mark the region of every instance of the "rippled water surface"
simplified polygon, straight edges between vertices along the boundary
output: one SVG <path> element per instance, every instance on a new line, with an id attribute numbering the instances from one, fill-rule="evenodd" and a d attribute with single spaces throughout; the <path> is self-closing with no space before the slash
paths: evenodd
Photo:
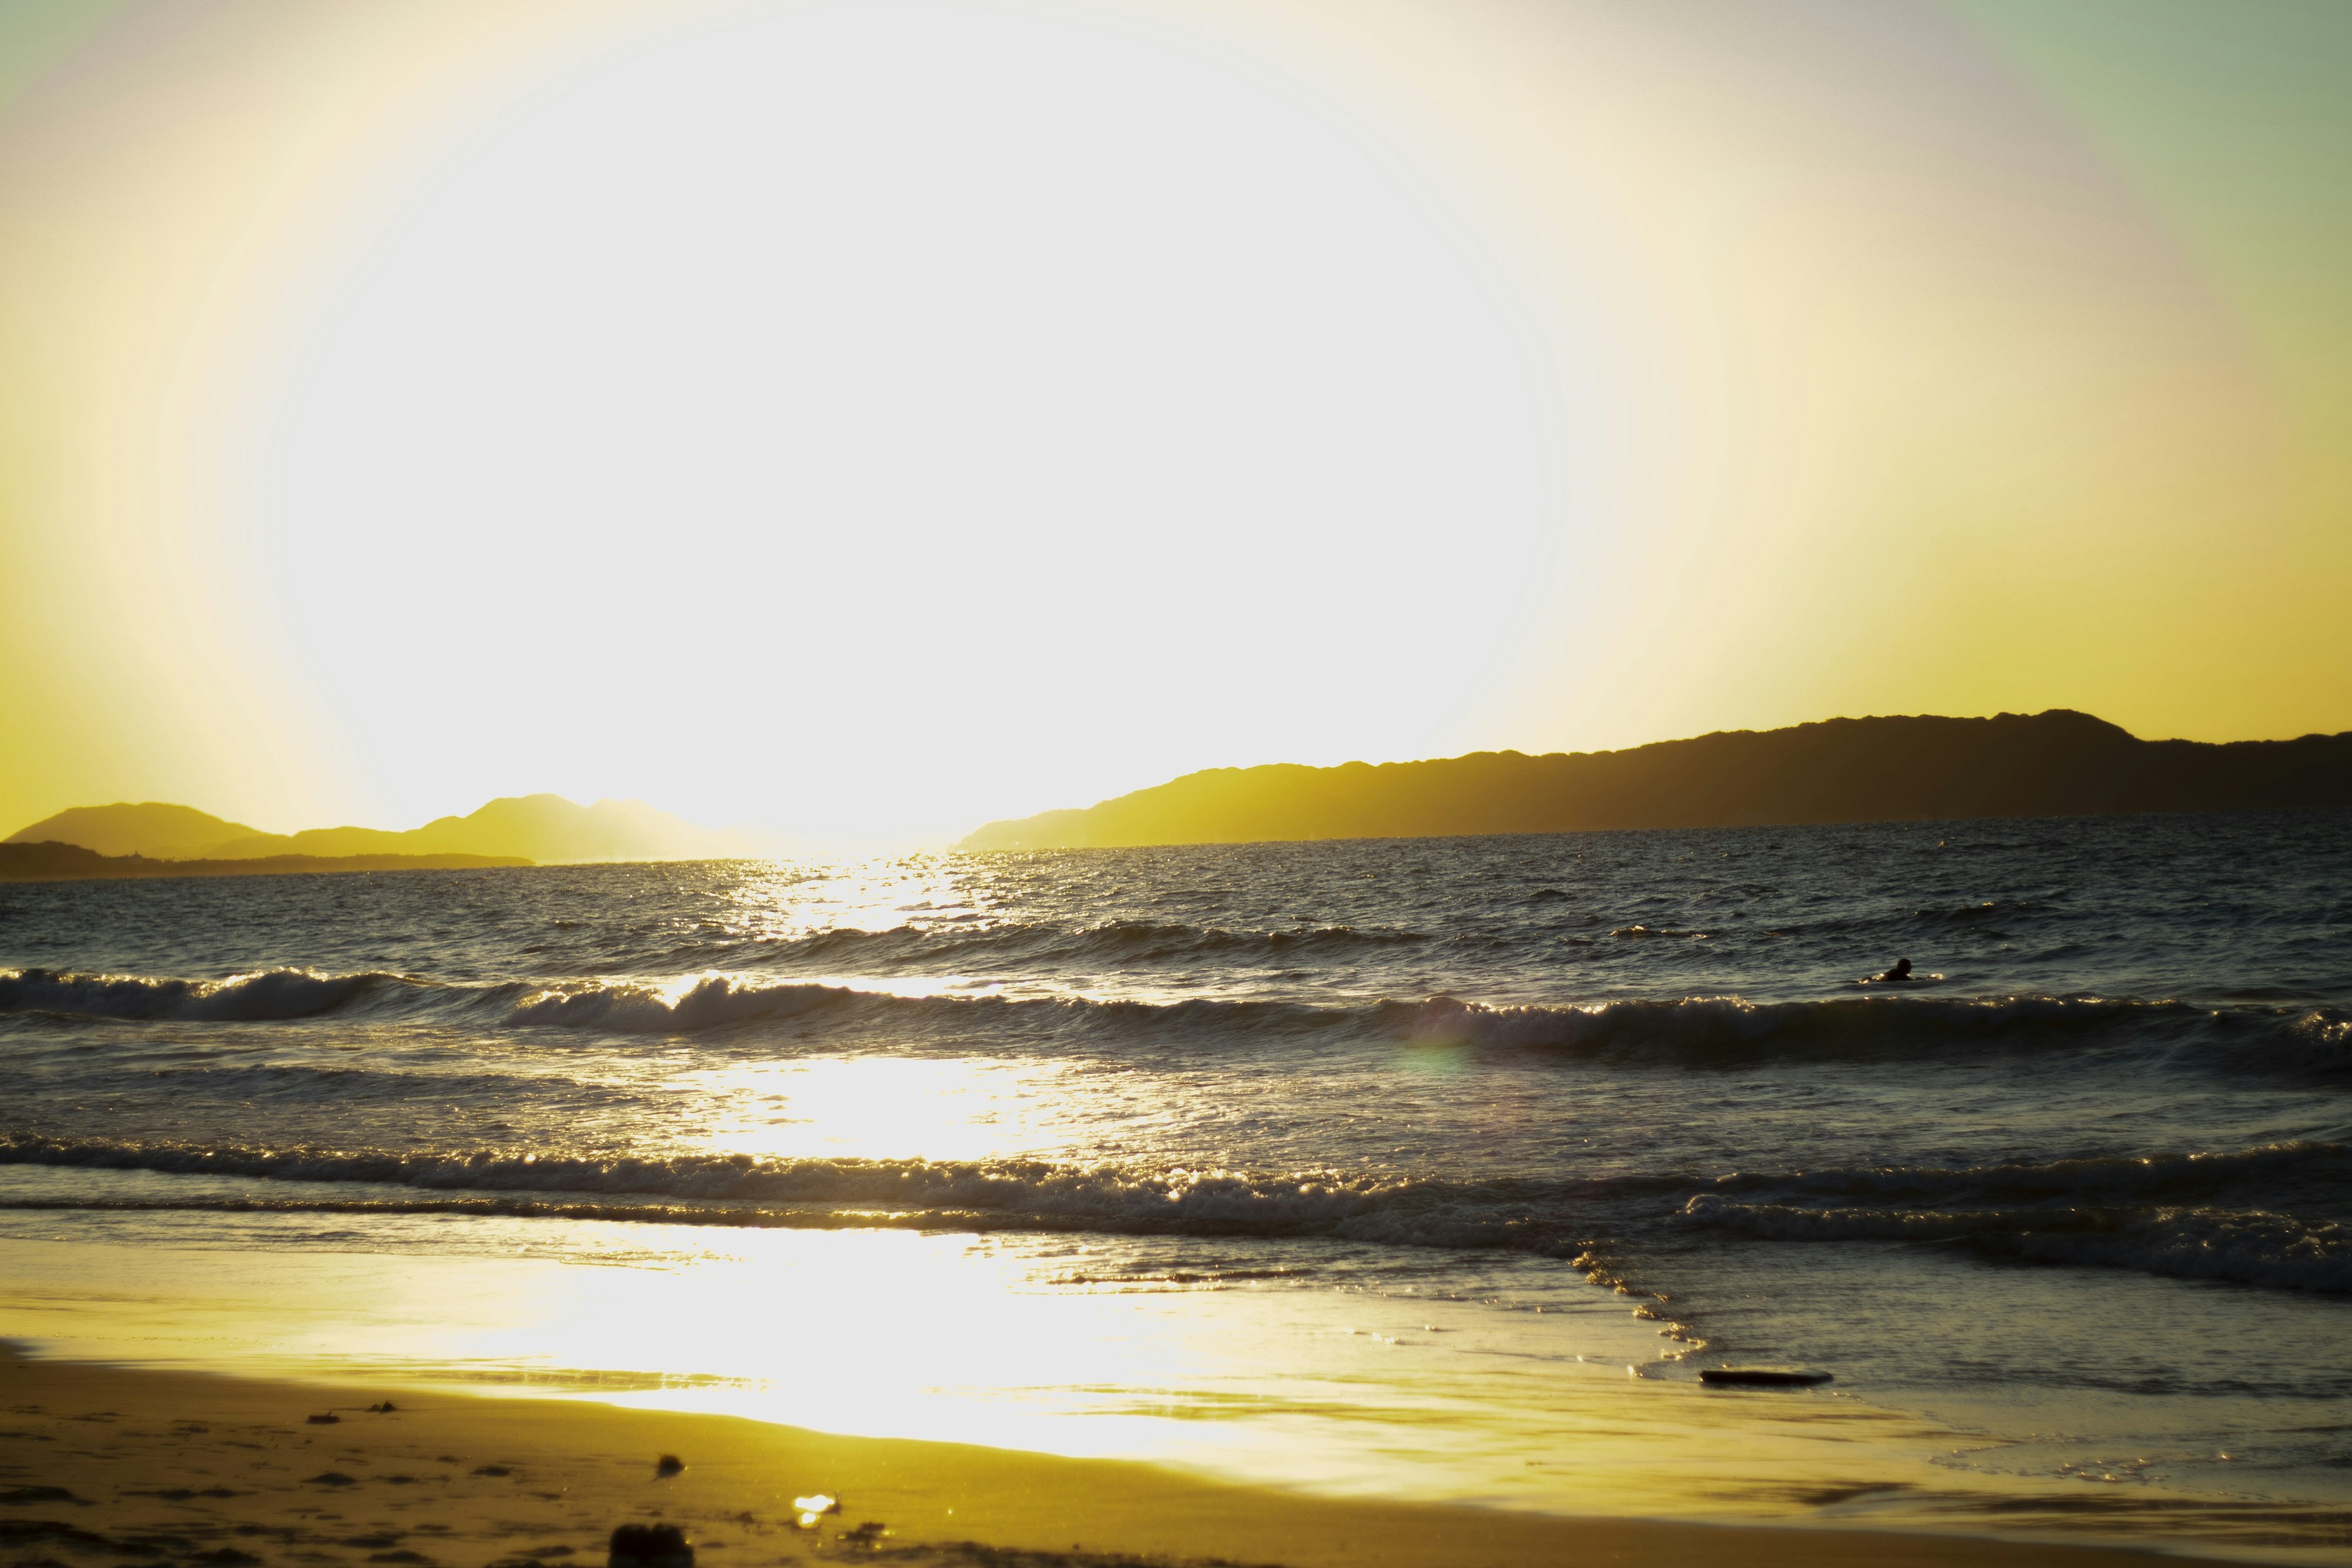
<path id="1" fill-rule="evenodd" d="M 1580 1400 L 1634 1401 L 1658 1429 L 1744 1433 L 1748 1512 L 1859 1506 L 1786 1474 L 1792 1412 L 1857 1421 L 1930 1469 L 1874 1481 L 1880 1511 L 1965 1527 L 2172 1531 L 2242 1552 L 2332 1554 L 2352 1532 L 2352 817 L 2314 814 L 1643 833 L 917 858 L 858 864 L 712 864 L 37 885 L 0 888 L 0 1236 L 87 1260 L 233 1248 L 297 1268 L 355 1253 L 512 1270 L 523 1257 L 669 1272 L 702 1258 L 711 1298 L 838 1247 L 940 1264 L 921 1290 L 996 1302 L 1032 1329 L 1108 1296 L 1152 1301 L 1184 1353 L 1144 1370 L 1040 1371 L 1080 1343 L 1160 1342 L 1076 1319 L 1033 1361 L 989 1373 L 965 1436 L 1219 1462 L 1218 1439 L 1141 1436 L 1203 1421 L 1070 1392 L 1129 1382 L 1226 1391 L 1250 1412 L 1328 1457 L 1302 1483 L 1397 1484 L 1341 1427 L 1419 1399 L 1454 1398 L 1459 1443 L 1419 1489 L 1538 1506 L 1598 1506 L 1539 1475 Z M 1696 1403 L 1698 1366 L 1802 1361 L 1838 1381 L 1773 1405 Z M 758 1314 L 704 1366 L 638 1369 L 763 1378 Z M 448 1361 L 451 1342 L 383 1342 L 385 1356 Z M 625 1348 L 582 1342 L 562 1355 L 625 1370 Z M 1015 1388 L 1044 1427 L 996 1428 Z M 1861 983 L 1901 956 L 1922 978 L 1902 986 Z M 1320 1359 L 1395 1344 L 1378 1369 Z"/>

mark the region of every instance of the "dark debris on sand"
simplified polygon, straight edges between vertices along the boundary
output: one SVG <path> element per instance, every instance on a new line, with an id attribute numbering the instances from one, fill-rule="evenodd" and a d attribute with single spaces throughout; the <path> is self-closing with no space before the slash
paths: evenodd
<path id="1" fill-rule="evenodd" d="M 657 1453 L 653 1475 L 637 1455 L 498 1460 L 496 1448 L 459 1454 L 431 1410 L 327 1433 L 299 1406 L 250 1407 L 191 1422 L 169 1407 L 135 1415 L 16 1401 L 0 1437 L 0 1568 L 574 1568 L 604 1559 L 616 1568 L 778 1568 L 861 1560 L 942 1568 L 1235 1568 L 1114 1553 L 1001 1549 L 977 1542 L 913 1543 L 894 1539 L 885 1521 L 841 1514 L 836 1498 L 812 1493 L 772 1516 L 707 1506 L 679 1456 Z M 41 1378 L 68 1383 L 79 1374 L 0 1360 L 27 1394 Z M 614 1512 L 635 1506 L 644 1522 L 613 1531 Z M 393 1414 L 393 1401 L 378 1400 L 373 1415 Z M 337 1421 L 356 1421 L 354 1399 Z"/>
<path id="2" fill-rule="evenodd" d="M 609 1540 L 608 1568 L 693 1568 L 696 1553 L 678 1527 L 669 1524 L 632 1524 L 615 1527 Z"/>

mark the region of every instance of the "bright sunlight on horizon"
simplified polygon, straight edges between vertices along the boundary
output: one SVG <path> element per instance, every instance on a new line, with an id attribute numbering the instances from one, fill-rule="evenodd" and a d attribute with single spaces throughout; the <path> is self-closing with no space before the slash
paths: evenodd
<path id="1" fill-rule="evenodd" d="M 2147 736 L 2224 740 L 2352 729 L 2352 120 L 2326 65 L 2352 47 L 2346 11 L 2276 1 L 2236 28 L 2189 5 L 1690 4 L 946 0 L 294 8 L 33 0 L 0 21 L 0 830 L 76 804 L 173 799 L 275 831 L 350 821 L 403 827 L 503 795 L 639 797 L 702 824 L 754 824 L 805 842 L 945 843 L 985 820 L 1083 804 L 1205 766 L 1607 747 L 1847 714 L 2085 709 Z"/>

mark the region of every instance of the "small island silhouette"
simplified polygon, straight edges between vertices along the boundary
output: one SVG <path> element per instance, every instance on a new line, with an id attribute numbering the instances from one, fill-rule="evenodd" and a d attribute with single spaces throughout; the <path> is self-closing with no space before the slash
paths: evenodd
<path id="1" fill-rule="evenodd" d="M 1612 752 L 1532 756 L 1508 751 L 1422 762 L 1314 767 L 1288 764 L 1207 770 L 1092 805 L 987 824 L 958 845 L 965 851 L 1916 820 L 2352 806 L 2352 731 L 2290 740 L 2216 743 L 2142 741 L 2116 725 L 2073 710 L 1978 719 L 1926 716 L 1840 719 L 1764 731 L 1727 731 Z"/>

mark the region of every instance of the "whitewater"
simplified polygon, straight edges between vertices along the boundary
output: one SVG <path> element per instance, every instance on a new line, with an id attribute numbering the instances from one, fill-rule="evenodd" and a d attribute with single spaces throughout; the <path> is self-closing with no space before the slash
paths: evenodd
<path id="1" fill-rule="evenodd" d="M 2352 1535 L 2352 816 L 2313 812 L 1574 835 L 1046 853 L 39 884 L 0 887 L 0 1236 L 67 1275 L 209 1252 L 292 1269 L 332 1254 L 494 1272 L 521 1258 L 679 1279 L 898 1258 L 940 1297 L 993 1289 L 1040 1321 L 1108 1294 L 1150 1301 L 1189 1348 L 1152 1372 L 964 1372 L 981 1439 L 1158 1455 L 1136 1386 L 1225 1405 L 1166 1440 L 1178 1459 L 1235 1469 L 1244 1428 L 1339 1454 L 1370 1405 L 1450 1397 L 1486 1434 L 1416 1482 L 1380 1443 L 1298 1479 L 1560 1509 L 1591 1504 L 1570 1479 L 1538 1480 L 1571 1426 L 1565 1394 L 1702 1399 L 1696 1371 L 1722 1363 L 1797 1363 L 1834 1373 L 1831 1392 L 1687 1409 L 1765 1439 L 1795 1409 L 1850 1413 L 1918 1473 L 1805 1495 L 1759 1458 L 1745 1510 L 1836 1508 L 1980 1527 L 2155 1533 L 2254 1556 L 2332 1558 Z M 763 1374 L 712 1339 L 701 1363 L 603 1369 L 751 1385 Z M 1279 1366 L 1250 1347 L 1277 1332 L 1306 1347 Z M 1907 956 L 1912 984 L 1869 979 Z"/>

